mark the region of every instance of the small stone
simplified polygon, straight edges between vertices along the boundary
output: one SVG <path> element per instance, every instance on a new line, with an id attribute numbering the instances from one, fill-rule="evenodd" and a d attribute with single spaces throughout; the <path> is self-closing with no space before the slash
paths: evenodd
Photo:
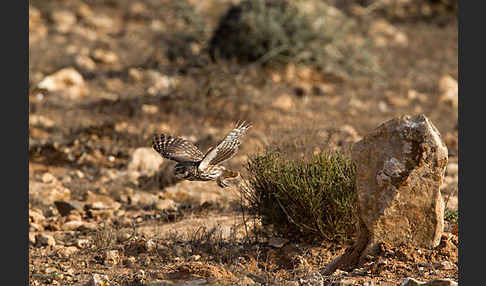
<path id="1" fill-rule="evenodd" d="M 67 231 L 77 230 L 83 227 L 84 226 L 84 222 L 82 221 L 71 221 L 64 223 L 61 227 L 62 230 Z"/>
<path id="2" fill-rule="evenodd" d="M 85 239 L 78 239 L 75 244 L 76 246 L 77 247 L 81 249 L 86 248 L 91 244 L 90 241 L 91 240 Z"/>
<path id="3" fill-rule="evenodd" d="M 293 98 L 286 94 L 278 96 L 274 101 L 273 100 L 272 106 L 283 110 L 285 111 L 289 111 L 294 107 Z"/>
<path id="4" fill-rule="evenodd" d="M 154 105 L 143 104 L 141 108 L 142 108 L 142 112 L 146 114 L 156 114 L 160 111 L 159 110 L 158 106 Z"/>
<path id="5" fill-rule="evenodd" d="M 349 279 L 340 279 L 340 280 L 332 282 L 330 285 L 333 286 L 346 286 L 355 285 L 355 282 L 353 280 Z"/>
<path id="6" fill-rule="evenodd" d="M 94 59 L 106 64 L 113 64 L 118 63 L 118 59 L 119 61 L 117 54 L 112 51 L 105 50 L 101 49 L 97 49 L 95 50 L 94 50 L 92 55 Z"/>
<path id="7" fill-rule="evenodd" d="M 35 245 L 36 243 L 36 234 L 32 232 L 29 232 L 29 242 L 31 245 Z"/>
<path id="8" fill-rule="evenodd" d="M 441 261 L 441 262 L 434 264 L 435 268 L 439 269 L 446 270 L 456 269 L 458 267 L 455 264 L 449 261 Z"/>
<path id="9" fill-rule="evenodd" d="M 110 250 L 105 253 L 105 264 L 110 265 L 115 265 L 119 263 L 120 259 L 119 252 L 116 250 Z"/>
<path id="10" fill-rule="evenodd" d="M 193 261 L 197 261 L 202 257 L 199 255 L 193 255 L 189 258 Z"/>
<path id="11" fill-rule="evenodd" d="M 50 183 L 55 181 L 56 179 L 53 175 L 47 172 L 45 173 L 44 173 L 41 179 L 43 183 Z"/>
<path id="12" fill-rule="evenodd" d="M 441 77 L 438 84 L 440 93 L 439 102 L 443 102 L 448 104 L 454 108 L 458 108 L 458 84 L 456 80 L 450 76 L 446 75 Z"/>
<path id="13" fill-rule="evenodd" d="M 381 110 L 379 111 L 384 113 L 389 111 L 389 108 L 387 104 L 385 104 L 387 103 L 383 101 L 379 101 L 378 104 L 378 109 Z"/>
<path id="14" fill-rule="evenodd" d="M 158 171 L 160 166 L 163 162 L 163 158 L 156 152 L 152 148 L 146 147 L 138 148 L 133 152 L 127 167 L 129 171 L 137 171 L 141 174 L 152 175 Z"/>
<path id="15" fill-rule="evenodd" d="M 75 24 L 76 24 L 77 20 L 75 15 L 69 11 L 65 10 L 56 10 L 52 11 L 50 16 L 51 20 L 55 23 L 56 30 L 62 33 L 66 33 L 70 31 Z"/>
<path id="16" fill-rule="evenodd" d="M 459 284 L 449 279 L 436 279 L 426 282 L 422 282 L 417 280 L 409 277 L 404 279 L 404 281 L 399 285 L 402 286 L 456 286 Z"/>
<path id="17" fill-rule="evenodd" d="M 163 211 L 176 211 L 178 208 L 178 204 L 174 201 L 170 199 L 164 199 L 156 202 L 154 207 L 155 207 L 156 210 Z"/>
<path id="18" fill-rule="evenodd" d="M 43 216 L 42 211 L 35 209 L 29 209 L 29 218 L 30 222 L 36 223 L 40 223 L 44 221 L 45 219 L 44 214 Z"/>
<path id="19" fill-rule="evenodd" d="M 144 246 L 145 246 L 146 251 L 150 252 L 151 251 L 155 250 L 157 246 L 155 242 L 156 241 L 149 239 L 151 240 L 146 241 Z"/>
<path id="20" fill-rule="evenodd" d="M 45 229 L 42 226 L 42 225 L 32 222 L 30 222 L 29 225 L 29 231 L 42 231 Z"/>
<path id="21" fill-rule="evenodd" d="M 70 247 L 65 247 L 61 248 L 58 252 L 59 256 L 64 258 L 68 258 L 70 257 L 79 251 L 79 249 L 77 247 L 73 246 L 68 246 Z"/>
<path id="22" fill-rule="evenodd" d="M 68 216 L 72 211 L 77 210 L 78 212 L 82 212 L 83 210 L 84 204 L 80 202 L 70 201 L 64 201 L 60 200 L 58 201 L 54 201 L 54 203 L 57 209 L 62 216 Z"/>
<path id="23" fill-rule="evenodd" d="M 81 55 L 77 55 L 75 58 L 75 62 L 78 67 L 85 70 L 90 71 L 94 71 L 96 68 L 96 64 L 90 57 Z"/>
<path id="24" fill-rule="evenodd" d="M 132 256 L 131 256 L 126 259 L 124 264 L 126 264 L 128 266 L 133 266 L 135 264 L 136 260 L 136 258 Z"/>
<path id="25" fill-rule="evenodd" d="M 36 238 L 36 242 L 42 246 L 55 246 L 56 244 L 56 242 L 53 236 L 46 234 L 44 234 L 40 233 L 42 234 L 37 234 Z"/>
<path id="26" fill-rule="evenodd" d="M 459 168 L 457 163 L 449 162 L 446 169 L 446 175 L 450 176 L 454 176 L 458 175 L 458 168 Z"/>
<path id="27" fill-rule="evenodd" d="M 108 286 L 109 284 L 107 283 L 108 279 L 107 275 L 93 274 L 90 280 L 89 280 L 82 286 Z"/>
<path id="28" fill-rule="evenodd" d="M 280 248 L 284 246 L 289 240 L 284 238 L 275 237 L 271 237 L 273 238 L 268 239 L 268 245 L 272 246 L 273 247 Z"/>
<path id="29" fill-rule="evenodd" d="M 134 68 L 130 68 L 128 72 L 129 78 L 135 82 L 139 82 L 143 80 L 143 73 L 138 69 Z"/>
<path id="30" fill-rule="evenodd" d="M 50 92 L 59 92 L 59 94 L 70 99 L 76 99 L 86 94 L 85 82 L 81 74 L 71 67 L 69 67 L 60 70 L 46 77 L 36 86 L 40 89 L 44 89 Z"/>

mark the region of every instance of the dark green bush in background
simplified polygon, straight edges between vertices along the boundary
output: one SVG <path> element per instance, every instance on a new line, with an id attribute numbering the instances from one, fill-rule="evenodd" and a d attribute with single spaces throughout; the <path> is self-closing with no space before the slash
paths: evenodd
<path id="1" fill-rule="evenodd" d="M 363 38 L 362 44 L 358 44 L 355 40 L 358 26 L 355 21 L 347 17 L 335 8 L 320 1 L 256 0 L 245 0 L 237 5 L 233 5 L 221 19 L 210 40 L 209 47 L 209 53 L 213 59 L 234 59 L 241 63 L 278 64 L 302 64 L 311 66 L 326 73 L 331 73 L 339 76 L 346 77 L 357 73 L 370 75 L 380 72 L 377 62 L 370 52 L 368 42 Z"/>
<path id="2" fill-rule="evenodd" d="M 264 227 L 270 227 L 278 234 L 284 237 L 291 238 L 303 237 L 310 238 L 324 238 L 329 240 L 342 241 L 349 240 L 355 231 L 356 214 L 355 197 L 355 168 L 351 160 L 338 152 L 321 153 L 313 156 L 309 159 L 293 160 L 286 159 L 283 154 L 276 151 L 268 150 L 264 153 L 254 156 L 249 159 L 247 167 L 248 175 L 248 186 L 245 193 L 250 204 L 262 220 Z"/>

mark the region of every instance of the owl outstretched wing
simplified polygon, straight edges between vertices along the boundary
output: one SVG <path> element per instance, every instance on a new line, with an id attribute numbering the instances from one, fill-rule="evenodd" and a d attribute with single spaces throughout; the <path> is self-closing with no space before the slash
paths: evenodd
<path id="1" fill-rule="evenodd" d="M 179 162 L 197 162 L 203 159 L 204 155 L 193 143 L 180 137 L 164 134 L 163 134 L 153 136 L 153 141 L 152 146 L 154 150 L 161 154 L 162 157 Z"/>
<path id="2" fill-rule="evenodd" d="M 225 161 L 230 159 L 235 156 L 239 149 L 239 146 L 241 143 L 240 139 L 245 135 L 247 131 L 251 126 L 251 124 L 243 121 L 243 122 L 237 124 L 235 128 L 215 147 L 211 149 L 207 152 L 199 165 L 199 170 L 204 171 L 210 166 L 217 165 Z"/>

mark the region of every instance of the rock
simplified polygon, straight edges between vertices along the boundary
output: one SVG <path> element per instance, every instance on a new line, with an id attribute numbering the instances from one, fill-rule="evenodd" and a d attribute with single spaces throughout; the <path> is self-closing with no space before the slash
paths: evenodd
<path id="1" fill-rule="evenodd" d="M 29 232 L 29 242 L 31 245 L 35 245 L 36 243 L 36 234 L 32 232 Z"/>
<path id="2" fill-rule="evenodd" d="M 45 219 L 44 214 L 43 216 L 42 211 L 35 209 L 29 209 L 29 221 L 37 224 L 43 222 Z"/>
<path id="3" fill-rule="evenodd" d="M 151 148 L 147 147 L 140 147 L 133 152 L 127 167 L 129 171 L 136 171 L 142 174 L 148 175 L 152 175 L 158 172 L 160 166 L 163 162 L 163 158 L 155 151 Z"/>
<path id="4" fill-rule="evenodd" d="M 391 45 L 404 46 L 408 46 L 408 38 L 405 33 L 402 32 L 394 26 L 387 21 L 383 19 L 379 19 L 372 24 L 369 30 L 369 33 L 373 38 L 376 45 L 381 47 Z"/>
<path id="5" fill-rule="evenodd" d="M 71 221 L 64 223 L 61 227 L 62 230 L 67 231 L 77 230 L 83 227 L 84 226 L 84 222 L 82 221 Z"/>
<path id="6" fill-rule="evenodd" d="M 41 12 L 36 8 L 30 5 L 29 6 L 29 46 L 30 46 L 35 43 L 42 38 L 47 34 L 47 27 L 44 22 L 42 18 Z"/>
<path id="7" fill-rule="evenodd" d="M 48 184 L 31 181 L 29 184 L 29 199 L 36 199 L 40 202 L 45 205 L 51 205 L 57 200 L 62 200 L 66 201 L 70 199 L 71 191 L 58 183 L 50 183 Z"/>
<path id="8" fill-rule="evenodd" d="M 156 202 L 154 207 L 155 207 L 156 210 L 163 211 L 177 211 L 179 204 L 170 199 L 164 199 Z"/>
<path id="9" fill-rule="evenodd" d="M 51 174 L 47 172 L 42 175 L 41 180 L 44 183 L 48 183 L 55 182 L 57 179 Z"/>
<path id="10" fill-rule="evenodd" d="M 107 275 L 93 274 L 90 280 L 89 280 L 82 286 L 108 286 L 109 284 L 107 283 L 108 279 Z"/>
<path id="11" fill-rule="evenodd" d="M 75 62 L 78 67 L 85 70 L 90 71 L 94 71 L 96 68 L 96 64 L 90 57 L 82 55 L 77 55 L 75 58 Z"/>
<path id="12" fill-rule="evenodd" d="M 225 191 L 227 192 L 222 192 L 220 187 L 218 187 L 216 182 L 210 181 L 189 181 L 185 180 L 173 185 L 165 188 L 164 197 L 172 199 L 177 202 L 183 202 L 188 201 L 195 206 L 203 205 L 205 203 L 213 203 L 217 204 L 226 199 L 233 199 L 237 198 L 235 192 Z"/>
<path id="13" fill-rule="evenodd" d="M 155 105 L 143 104 L 141 108 L 143 113 L 148 114 L 156 114 L 160 111 L 159 110 L 158 106 Z"/>
<path id="14" fill-rule="evenodd" d="M 456 80 L 450 76 L 446 75 L 441 77 L 438 84 L 439 88 L 440 97 L 439 98 L 439 102 L 443 102 L 448 104 L 452 106 L 454 108 L 458 108 L 458 84 Z"/>
<path id="15" fill-rule="evenodd" d="M 70 247 L 64 247 L 59 250 L 58 253 L 59 256 L 64 258 L 68 258 L 70 257 L 79 251 L 79 249 L 77 247 L 73 246 L 68 246 Z"/>
<path id="16" fill-rule="evenodd" d="M 316 271 L 316 272 L 311 273 L 302 278 L 299 279 L 300 285 L 311 286 L 323 286 L 324 284 L 324 279 L 321 273 Z"/>
<path id="17" fill-rule="evenodd" d="M 156 70 L 148 70 L 143 77 L 149 81 L 150 86 L 147 91 L 150 95 L 155 95 L 160 93 L 164 93 L 166 92 L 177 85 L 179 81 L 177 78 L 168 76 L 163 74 Z"/>
<path id="18" fill-rule="evenodd" d="M 85 208 L 93 210 L 118 210 L 121 206 L 121 204 L 110 197 L 111 196 L 105 195 L 97 194 L 90 191 L 87 191 L 85 199 Z"/>
<path id="19" fill-rule="evenodd" d="M 150 252 L 156 249 L 157 246 L 155 241 L 151 239 L 147 241 L 146 241 L 144 246 L 146 250 L 146 251 Z"/>
<path id="20" fill-rule="evenodd" d="M 95 49 L 92 54 L 93 59 L 106 64 L 114 64 L 118 63 L 119 60 L 117 54 L 112 51 L 100 49 Z"/>
<path id="21" fill-rule="evenodd" d="M 421 282 L 413 278 L 407 278 L 399 285 L 402 286 L 456 286 L 459 284 L 449 279 L 436 279 L 426 282 Z"/>
<path id="22" fill-rule="evenodd" d="M 273 101 L 272 106 L 280 109 L 286 111 L 290 111 L 294 106 L 293 100 L 292 97 L 286 94 L 284 94 L 279 96 Z"/>
<path id="23" fill-rule="evenodd" d="M 105 264 L 108 265 L 114 265 L 118 264 L 120 260 L 120 256 L 118 250 L 110 250 L 105 253 Z"/>
<path id="24" fill-rule="evenodd" d="M 53 236 L 46 234 L 41 234 L 43 233 L 36 235 L 36 242 L 42 246 L 55 246 L 56 244 L 56 242 Z"/>
<path id="25" fill-rule="evenodd" d="M 159 200 L 157 196 L 154 194 L 148 192 L 142 191 L 137 191 L 128 196 L 130 205 L 148 206 L 152 206 L 153 205 Z"/>
<path id="26" fill-rule="evenodd" d="M 54 201 L 54 203 L 57 209 L 62 216 L 67 216 L 74 210 L 76 210 L 81 213 L 83 212 L 84 205 L 82 202 L 72 201 Z"/>
<path id="27" fill-rule="evenodd" d="M 272 246 L 273 247 L 280 248 L 284 246 L 289 240 L 284 238 L 274 237 L 268 239 L 268 245 Z"/>
<path id="28" fill-rule="evenodd" d="M 42 225 L 32 222 L 30 222 L 29 225 L 29 231 L 42 231 L 45 229 L 42 226 Z"/>
<path id="29" fill-rule="evenodd" d="M 67 10 L 55 10 L 51 12 L 50 16 L 51 20 L 55 23 L 55 26 L 58 32 L 65 33 L 69 32 L 71 29 L 76 23 L 77 22 L 76 15 Z"/>
<path id="30" fill-rule="evenodd" d="M 77 99 L 82 96 L 86 95 L 87 92 L 85 84 L 84 79 L 81 74 L 71 67 L 69 67 L 60 70 L 44 78 L 37 86 L 40 89 L 44 89 L 50 92 L 58 92 L 62 96 L 68 99 Z"/>
<path id="31" fill-rule="evenodd" d="M 456 264 L 453 263 L 449 261 L 441 261 L 441 262 L 434 264 L 434 267 L 438 269 L 448 270 L 455 269 L 457 268 Z"/>
<path id="32" fill-rule="evenodd" d="M 418 115 L 413 117 L 405 116 L 393 119 L 381 125 L 354 145 L 352 149 L 352 158 L 356 165 L 356 185 L 359 216 L 370 235 L 369 250 L 373 249 L 381 240 L 393 246 L 405 243 L 427 248 L 439 246 L 444 224 L 444 204 L 440 191 L 440 187 L 448 160 L 447 148 L 442 140 L 438 131 L 426 116 Z"/>
<path id="33" fill-rule="evenodd" d="M 29 125 L 32 125 L 41 127 L 46 128 L 50 128 L 55 126 L 55 121 L 52 120 L 45 116 L 40 115 L 36 114 L 29 114 Z M 40 179 L 43 180 L 43 178 Z"/>
<path id="34" fill-rule="evenodd" d="M 449 176 L 454 176 L 458 175 L 458 164 L 456 163 L 451 162 L 447 165 L 446 174 Z"/>
<path id="35" fill-rule="evenodd" d="M 329 285 L 334 286 L 346 286 L 355 285 L 355 282 L 353 280 L 349 279 L 339 279 L 341 280 L 334 281 Z"/>
<path id="36" fill-rule="evenodd" d="M 90 245 L 90 240 L 86 239 L 77 239 L 75 244 L 76 246 L 77 247 L 81 249 L 86 248 Z"/>

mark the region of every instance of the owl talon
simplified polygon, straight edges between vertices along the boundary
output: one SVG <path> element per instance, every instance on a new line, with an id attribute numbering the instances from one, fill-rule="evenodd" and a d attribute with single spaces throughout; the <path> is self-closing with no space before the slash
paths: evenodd
<path id="1" fill-rule="evenodd" d="M 229 186 L 229 185 L 222 180 L 217 180 L 217 183 L 221 188 L 225 188 Z"/>

